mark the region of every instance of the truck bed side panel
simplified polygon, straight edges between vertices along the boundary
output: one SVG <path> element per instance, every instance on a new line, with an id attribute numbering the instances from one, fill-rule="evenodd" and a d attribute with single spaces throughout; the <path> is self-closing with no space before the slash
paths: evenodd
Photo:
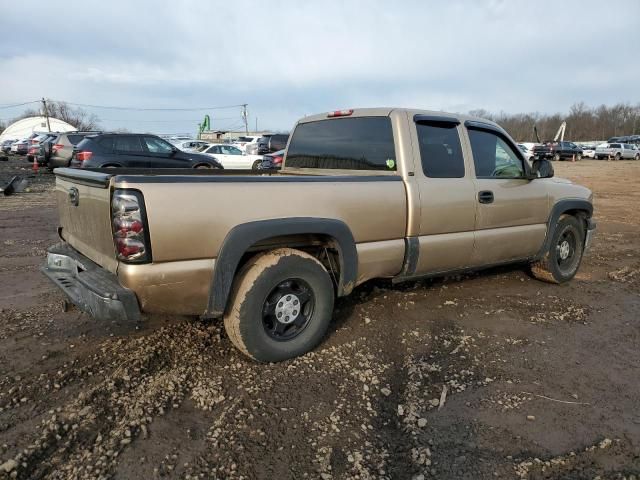
<path id="1" fill-rule="evenodd" d="M 406 196 L 403 181 L 398 177 L 392 177 L 393 181 L 378 181 L 371 177 L 354 178 L 350 181 L 338 181 L 328 176 L 326 180 L 303 181 L 275 179 L 264 177 L 265 181 L 254 181 L 246 185 L 238 181 L 190 182 L 144 183 L 127 183 L 125 187 L 138 189 L 143 192 L 147 209 L 154 262 L 163 262 L 193 259 L 215 259 L 226 235 L 236 225 L 252 221 L 292 217 L 308 217 L 329 218 L 341 220 L 349 226 L 357 244 L 403 239 L 406 231 Z"/>

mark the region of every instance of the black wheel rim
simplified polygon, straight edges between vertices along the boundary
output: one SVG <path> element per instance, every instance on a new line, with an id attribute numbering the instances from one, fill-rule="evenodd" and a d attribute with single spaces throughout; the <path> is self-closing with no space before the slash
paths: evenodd
<path id="1" fill-rule="evenodd" d="M 313 316 L 315 304 L 315 297 L 311 288 L 308 283 L 300 279 L 287 279 L 276 286 L 266 297 L 263 305 L 262 316 L 262 321 L 265 331 L 270 338 L 280 341 L 289 341 L 301 334 L 310 322 Z"/>
<path id="2" fill-rule="evenodd" d="M 574 231 L 570 229 L 566 229 L 560 236 L 556 245 L 556 261 L 559 268 L 563 273 L 569 272 L 572 270 L 576 254 L 577 239 Z"/>

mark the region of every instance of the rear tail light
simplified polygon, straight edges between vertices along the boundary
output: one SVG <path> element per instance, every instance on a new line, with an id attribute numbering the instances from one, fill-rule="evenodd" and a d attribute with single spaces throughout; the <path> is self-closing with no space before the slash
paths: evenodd
<path id="1" fill-rule="evenodd" d="M 56 152 L 61 149 L 65 147 L 64 146 L 63 144 L 54 144 L 52 147 L 53 152 Z"/>
<path id="2" fill-rule="evenodd" d="M 31 147 L 30 149 L 29 147 L 28 154 L 31 155 L 36 155 L 38 149 L 35 147 Z"/>
<path id="3" fill-rule="evenodd" d="M 329 118 L 347 116 L 349 116 L 353 114 L 353 109 L 349 109 L 347 110 L 337 110 L 330 113 L 328 115 Z"/>
<path id="4" fill-rule="evenodd" d="M 115 190 L 111 204 L 113 237 L 118 259 L 129 263 L 146 263 L 151 261 L 151 256 L 148 232 L 146 225 L 146 217 L 143 198 L 141 192 L 129 190 Z"/>
<path id="5" fill-rule="evenodd" d="M 273 163 L 277 165 L 281 165 L 283 160 L 283 156 L 274 156 L 273 159 Z"/>
<path id="6" fill-rule="evenodd" d="M 90 151 L 79 151 L 76 155 L 76 159 L 81 162 L 83 162 L 89 160 L 92 156 L 92 152 Z"/>

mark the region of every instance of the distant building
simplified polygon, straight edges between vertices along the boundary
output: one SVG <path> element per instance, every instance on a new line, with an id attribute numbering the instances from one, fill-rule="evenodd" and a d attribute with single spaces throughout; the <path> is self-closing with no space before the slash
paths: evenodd
<path id="1" fill-rule="evenodd" d="M 238 138 L 247 135 L 255 136 L 256 135 L 263 135 L 269 133 L 273 133 L 268 131 L 249 132 L 248 134 L 244 131 L 234 131 L 212 130 L 202 132 L 201 139 L 212 142 L 223 142 L 237 139 Z"/>
<path id="2" fill-rule="evenodd" d="M 36 116 L 34 117 L 28 117 L 17 121 L 8 126 L 0 135 L 0 141 L 7 139 L 23 139 L 35 132 L 49 132 L 46 117 L 42 116 Z M 50 131 L 55 132 L 64 132 L 77 130 L 75 127 L 61 120 L 49 116 Z"/>

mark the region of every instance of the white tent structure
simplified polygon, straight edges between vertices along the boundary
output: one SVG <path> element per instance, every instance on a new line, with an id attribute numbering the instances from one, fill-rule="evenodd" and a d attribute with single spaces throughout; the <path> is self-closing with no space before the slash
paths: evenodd
<path id="1" fill-rule="evenodd" d="M 42 116 L 35 116 L 33 117 L 28 117 L 17 121 L 7 127 L 0 135 L 0 142 L 6 139 L 21 139 L 27 137 L 35 132 L 49 132 L 46 117 Z M 77 128 L 61 120 L 49 116 L 49 122 L 52 132 L 60 132 L 75 131 Z"/>

